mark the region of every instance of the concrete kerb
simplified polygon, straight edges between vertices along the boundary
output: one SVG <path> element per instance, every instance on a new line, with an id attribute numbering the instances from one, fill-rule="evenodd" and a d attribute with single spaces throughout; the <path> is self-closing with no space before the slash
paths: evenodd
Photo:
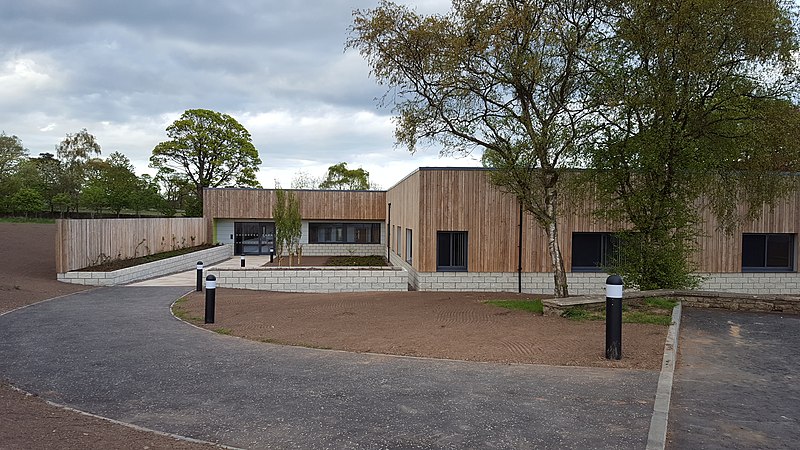
<path id="1" fill-rule="evenodd" d="M 675 367 L 677 356 L 679 333 L 682 309 L 682 303 L 678 303 L 673 310 L 672 321 L 667 333 L 661 371 L 659 376 L 654 404 L 654 409 L 650 425 L 646 450 L 665 450 L 668 424 L 668 419 Z"/>

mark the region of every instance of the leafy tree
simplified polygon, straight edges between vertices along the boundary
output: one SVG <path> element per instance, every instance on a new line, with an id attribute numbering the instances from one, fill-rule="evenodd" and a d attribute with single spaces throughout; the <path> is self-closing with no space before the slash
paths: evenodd
<path id="1" fill-rule="evenodd" d="M 11 195 L 17 192 L 24 184 L 20 182 L 19 172 L 27 160 L 27 150 L 23 147 L 20 139 L 15 136 L 9 136 L 4 133 L 0 133 L 0 210 L 8 210 L 10 207 L 9 203 Z"/>
<path id="2" fill-rule="evenodd" d="M 162 206 L 163 199 L 160 194 L 157 182 L 150 175 L 144 174 L 135 180 L 135 184 L 134 188 L 128 195 L 129 207 L 135 211 L 136 215 L 140 217 L 142 210 L 153 209 L 158 209 Z M 162 210 L 162 214 L 169 211 Z M 170 214 L 163 215 L 174 215 L 174 211 Z"/>
<path id="3" fill-rule="evenodd" d="M 91 182 L 82 189 L 80 200 L 83 206 L 90 209 L 91 213 L 91 218 L 95 218 L 95 214 L 99 214 L 103 208 L 108 206 L 108 198 L 105 190 L 100 180 Z"/>
<path id="4" fill-rule="evenodd" d="M 131 198 L 136 192 L 138 188 L 138 179 L 134 172 L 133 166 L 128 158 L 124 155 L 118 152 L 113 152 L 106 161 L 102 177 L 108 207 L 119 217 L 121 210 L 131 206 Z"/>
<path id="5" fill-rule="evenodd" d="M 294 177 L 291 182 L 291 189 L 318 189 L 320 184 L 322 183 L 322 179 L 311 175 L 305 171 L 301 170 L 296 172 Z"/>
<path id="6" fill-rule="evenodd" d="M 692 287 L 698 282 L 691 259 L 697 236 L 701 208 L 711 207 L 728 230 L 739 220 L 735 205 L 742 202 L 758 207 L 779 197 L 792 177 L 775 176 L 775 171 L 797 168 L 798 144 L 794 133 L 800 123 L 797 107 L 790 102 L 797 89 L 797 35 L 788 6 L 781 1 L 627 0 L 616 2 L 608 23 L 609 37 L 604 43 L 607 57 L 597 65 L 603 80 L 595 85 L 606 142 L 593 149 L 590 159 L 601 197 L 607 202 L 609 215 L 632 224 L 632 231 L 621 234 L 623 250 L 612 266 L 625 274 L 628 283 L 643 289 Z"/>
<path id="7" fill-rule="evenodd" d="M 68 211 L 71 203 L 69 194 L 67 194 L 66 189 L 62 187 L 64 183 L 64 170 L 59 160 L 51 153 L 40 153 L 38 158 L 30 158 L 36 171 L 28 171 L 29 179 L 28 181 L 34 183 L 48 205 L 51 213 L 55 212 L 56 207 L 54 203 L 55 197 L 60 194 L 59 200 L 68 199 L 65 205 L 59 205 L 62 214 Z"/>
<path id="8" fill-rule="evenodd" d="M 16 136 L 7 136 L 4 132 L 0 134 L 0 182 L 4 181 L 14 175 L 20 166 L 27 158 L 27 151 L 23 146 L 21 140 Z"/>
<path id="9" fill-rule="evenodd" d="M 192 200 L 196 197 L 195 188 L 189 180 L 182 176 L 167 169 L 160 171 L 155 180 L 163 197 L 163 201 L 158 209 L 166 216 L 173 216 L 179 210 L 183 210 L 185 216 L 191 216 L 185 213 L 187 209 L 192 209 L 191 205 L 197 202 Z M 199 214 L 202 215 L 202 209 Z"/>
<path id="10" fill-rule="evenodd" d="M 289 254 L 289 265 L 292 265 L 292 255 L 296 253 L 299 247 L 299 242 L 302 232 L 301 225 L 302 221 L 299 206 L 299 201 L 293 192 L 283 190 L 278 186 L 275 192 L 276 200 L 273 210 L 273 218 L 275 222 L 275 238 L 276 252 L 278 256 L 278 265 L 280 265 L 284 251 Z"/>
<path id="11" fill-rule="evenodd" d="M 396 140 L 413 152 L 420 141 L 441 143 L 444 153 L 468 153 L 477 148 L 483 150 L 485 164 L 496 169 L 491 181 L 515 196 L 546 233 L 556 296 L 568 296 L 567 280 L 558 237 L 558 220 L 563 170 L 575 159 L 581 146 L 587 144 L 596 131 L 595 110 L 589 100 L 593 56 L 601 39 L 602 2 L 590 0 L 556 1 L 455 1 L 448 16 L 422 16 L 405 7 L 384 0 L 376 9 L 355 12 L 347 47 L 358 49 L 367 60 L 376 79 L 389 87 L 398 114 Z"/>
<path id="12" fill-rule="evenodd" d="M 369 172 L 362 168 L 354 169 L 348 169 L 346 162 L 342 162 L 329 167 L 325 178 L 318 185 L 319 189 L 342 190 L 366 190 L 370 189 Z"/>
<path id="13" fill-rule="evenodd" d="M 76 211 L 79 205 L 80 194 L 86 181 L 86 172 L 90 161 L 101 154 L 101 148 L 95 137 L 84 128 L 77 133 L 67 135 L 56 147 L 56 154 L 60 162 L 61 167 L 59 181 L 61 192 L 66 192 L 72 199 L 73 205 Z"/>
<path id="14" fill-rule="evenodd" d="M 10 202 L 14 211 L 20 213 L 24 213 L 26 219 L 31 214 L 37 213 L 43 210 L 46 205 L 40 194 L 36 190 L 29 188 L 22 188 L 13 195 L 11 197 Z"/>
<path id="15" fill-rule="evenodd" d="M 202 211 L 203 188 L 229 185 L 258 187 L 255 174 L 261 163 L 258 152 L 252 144 L 249 132 L 230 115 L 203 109 L 192 109 L 184 112 L 181 117 L 166 129 L 169 140 L 158 144 L 153 150 L 149 165 L 158 170 L 160 175 L 169 177 L 179 173 L 192 183 L 195 189 L 197 201 Z"/>
<path id="16" fill-rule="evenodd" d="M 68 211 L 70 203 L 70 197 L 65 193 L 56 193 L 50 200 L 51 213 L 56 208 L 59 212 L 60 218 L 64 218 L 65 213 Z"/>

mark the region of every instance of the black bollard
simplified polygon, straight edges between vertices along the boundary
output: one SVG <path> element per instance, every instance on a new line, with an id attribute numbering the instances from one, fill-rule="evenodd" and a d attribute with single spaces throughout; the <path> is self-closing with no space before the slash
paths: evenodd
<path id="1" fill-rule="evenodd" d="M 240 257 L 240 267 L 243 268 L 245 267 L 245 257 L 246 256 L 242 255 Z"/>
<path id="2" fill-rule="evenodd" d="M 196 267 L 197 271 L 196 280 L 196 291 L 198 292 L 202 291 L 202 281 L 203 269 L 203 265 L 202 261 L 198 261 Z"/>
<path id="3" fill-rule="evenodd" d="M 270 258 L 270 263 L 273 263 L 274 252 L 274 248 L 270 248 L 269 250 Z"/>
<path id="4" fill-rule="evenodd" d="M 606 358 L 611 359 L 620 360 L 622 355 L 622 311 L 623 281 L 621 277 L 617 275 L 610 275 L 606 281 Z"/>
<path id="5" fill-rule="evenodd" d="M 205 308 L 205 323 L 207 324 L 212 323 L 213 325 L 215 318 L 215 301 L 216 279 L 215 275 L 208 275 L 206 278 Z"/>

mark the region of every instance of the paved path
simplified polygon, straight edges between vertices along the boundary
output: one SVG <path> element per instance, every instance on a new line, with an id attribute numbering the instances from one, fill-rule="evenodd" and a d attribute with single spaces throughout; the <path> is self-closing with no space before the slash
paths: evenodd
<path id="1" fill-rule="evenodd" d="M 798 448 L 800 444 L 800 316 L 763 314 L 684 308 L 681 329 L 679 363 L 675 375 L 669 421 L 669 448 L 682 449 L 748 448 Z"/>
<path id="2" fill-rule="evenodd" d="M 97 289 L 29 307 L 0 317 L 0 376 L 47 399 L 104 416 L 155 429 L 241 447 L 267 448 L 645 448 L 658 372 L 475 363 L 356 354 L 262 344 L 203 331 L 176 320 L 170 316 L 167 306 L 187 289 L 163 287 L 118 287 Z"/>

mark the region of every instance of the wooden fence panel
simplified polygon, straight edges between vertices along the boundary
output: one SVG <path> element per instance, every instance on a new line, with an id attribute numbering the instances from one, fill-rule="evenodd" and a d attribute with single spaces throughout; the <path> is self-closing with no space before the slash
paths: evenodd
<path id="1" fill-rule="evenodd" d="M 125 259 L 203 244 L 208 242 L 204 218 L 148 218 L 144 219 L 104 219 L 56 220 L 56 268 L 59 273 L 75 270 L 97 264 L 106 260 Z"/>

